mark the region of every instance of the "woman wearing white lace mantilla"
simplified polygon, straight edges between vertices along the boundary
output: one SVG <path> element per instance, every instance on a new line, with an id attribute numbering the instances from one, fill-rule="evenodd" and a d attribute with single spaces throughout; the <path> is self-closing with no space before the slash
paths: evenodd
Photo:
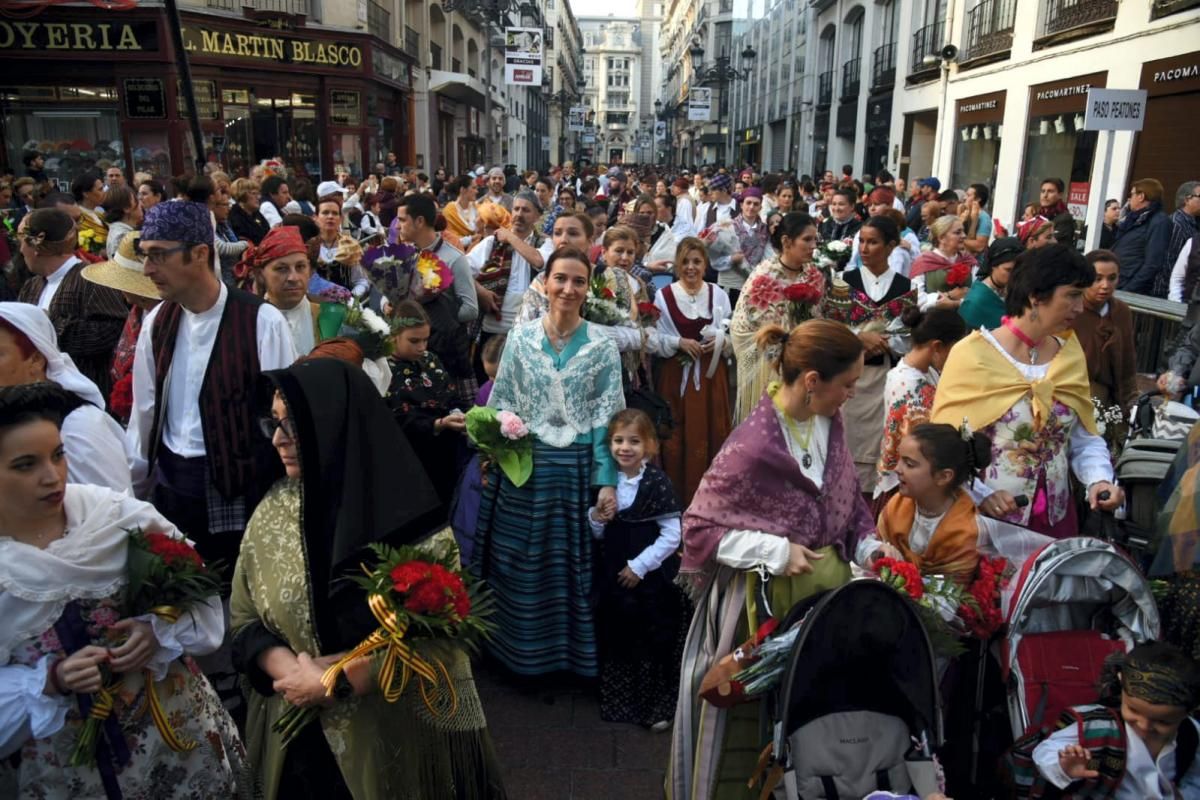
<path id="1" fill-rule="evenodd" d="M 593 547 L 586 515 L 594 488 L 599 489 L 598 507 L 615 509 L 616 470 L 606 443 L 608 419 L 624 406 L 620 357 L 613 340 L 596 334 L 580 313 L 588 291 L 591 269 L 584 252 L 564 246 L 548 258 L 544 282 L 550 310 L 538 320 L 516 325 L 509 334 L 488 405 L 517 414 L 526 424 L 533 441 L 533 471 L 528 481 L 518 488 L 497 469 L 488 476 L 479 511 L 474 566 L 495 593 L 497 630 L 487 646 L 494 657 L 515 674 L 536 675 L 565 670 L 584 676 L 597 675 L 596 631 L 591 599 Z"/>

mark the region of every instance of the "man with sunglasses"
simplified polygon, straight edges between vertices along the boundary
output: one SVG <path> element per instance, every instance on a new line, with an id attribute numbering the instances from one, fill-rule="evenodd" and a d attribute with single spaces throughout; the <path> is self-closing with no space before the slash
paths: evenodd
<path id="1" fill-rule="evenodd" d="M 77 236 L 75 222 L 68 213 L 55 208 L 41 208 L 26 214 L 18 233 L 21 254 L 32 275 L 22 286 L 18 296 L 18 301 L 36 305 L 48 314 L 57 334 L 59 349 L 72 357 L 81 372 L 95 383 L 106 398 L 111 387 L 110 368 L 113 353 L 128 314 L 128 308 L 119 292 L 86 281 L 81 274 L 86 263 L 76 255 Z"/>
<path id="2" fill-rule="evenodd" d="M 288 367 L 297 358 L 288 324 L 277 308 L 248 293 L 226 287 L 210 266 L 213 231 L 207 205 L 183 200 L 156 205 L 147 212 L 138 249 L 144 257 L 144 270 L 164 300 L 145 316 L 137 345 L 133 375 L 133 407 L 126 439 L 136 495 L 151 502 L 194 541 L 205 560 L 220 559 L 231 573 L 249 514 L 276 476 L 273 449 L 259 431 L 256 402 L 261 371 Z"/>

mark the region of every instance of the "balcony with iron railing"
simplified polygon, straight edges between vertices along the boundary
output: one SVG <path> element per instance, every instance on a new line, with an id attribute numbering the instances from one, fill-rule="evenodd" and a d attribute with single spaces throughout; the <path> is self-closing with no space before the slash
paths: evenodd
<path id="1" fill-rule="evenodd" d="M 941 65 L 940 52 L 944 44 L 944 19 L 918 29 L 913 35 L 912 57 L 909 66 L 909 81 L 916 82 L 928 79 L 936 75 Z"/>
<path id="2" fill-rule="evenodd" d="M 406 25 L 404 29 L 403 51 L 414 59 L 419 59 L 420 49 L 420 36 L 419 32 L 411 27 Z"/>
<path id="3" fill-rule="evenodd" d="M 1200 0 L 1153 0 L 1151 11 L 1151 18 L 1156 19 L 1189 9 L 1200 7 Z"/>
<path id="4" fill-rule="evenodd" d="M 241 0 L 206 0 L 205 4 L 207 8 L 233 11 L 238 9 L 241 4 Z"/>
<path id="5" fill-rule="evenodd" d="M 1035 42 L 1035 46 L 1046 46 L 1060 42 L 1093 35 L 1112 29 L 1115 24 L 1119 0 L 1047 0 L 1043 25 L 1040 38 Z"/>
<path id="6" fill-rule="evenodd" d="M 1015 22 L 1016 0 L 984 0 L 968 12 L 966 38 L 962 62 L 968 61 L 998 54 L 1005 54 L 1011 49 Z"/>
<path id="7" fill-rule="evenodd" d="M 368 0 L 367 7 L 367 13 L 368 33 L 386 42 L 391 42 L 391 13 L 389 9 L 374 0 Z"/>
<path id="8" fill-rule="evenodd" d="M 307 16 L 311 13 L 309 0 L 241 0 L 241 6 L 251 8 L 256 11 L 275 13 L 294 16 Z"/>
<path id="9" fill-rule="evenodd" d="M 895 42 L 889 42 L 876 49 L 873 55 L 871 90 L 888 89 L 895 84 L 896 60 L 896 49 Z"/>
<path id="10" fill-rule="evenodd" d="M 829 70 L 818 75 L 818 106 L 828 107 L 832 103 L 834 71 Z"/>
<path id="11" fill-rule="evenodd" d="M 844 63 L 842 69 L 842 85 L 841 98 L 843 101 L 853 99 L 858 97 L 861 85 L 861 58 L 853 58 Z"/>

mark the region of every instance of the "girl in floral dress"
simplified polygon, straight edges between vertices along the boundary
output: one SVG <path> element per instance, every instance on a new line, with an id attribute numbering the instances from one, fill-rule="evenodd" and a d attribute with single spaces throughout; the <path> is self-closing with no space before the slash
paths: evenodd
<path id="1" fill-rule="evenodd" d="M 792 285 L 803 284 L 812 287 L 814 295 L 820 297 L 825 291 L 825 281 L 821 273 L 811 262 L 817 242 L 817 224 L 808 214 L 792 213 L 784 216 L 771 236 L 776 256 L 759 264 L 745 282 L 730 324 L 730 333 L 737 362 L 737 394 L 733 416 L 733 425 L 739 424 L 755 409 L 770 382 L 779 379 L 772 358 L 759 350 L 756 339 L 758 331 L 768 325 L 780 325 L 789 330 L 797 324 L 817 314 L 816 304 L 802 306 L 789 300 L 785 293 Z"/>
<path id="2" fill-rule="evenodd" d="M 1097 433 L 1084 353 L 1069 328 L 1083 308 L 1083 290 L 1094 282 L 1094 271 L 1079 253 L 1062 245 L 1052 245 L 1023 254 L 1013 271 L 1005 301 L 1007 313 L 1000 328 L 972 332 L 952 350 L 939 383 L 931 419 L 956 426 L 967 420 L 971 429 L 986 433 L 992 440 L 992 458 L 982 483 L 977 483 L 976 498 L 983 513 L 1058 538 L 1077 534 L 1078 523 L 1068 475 L 1071 471 L 1084 488 L 1091 509 L 1113 510 L 1123 502 L 1123 491 L 1113 483 L 1113 468 L 1106 443 Z M 1021 495 L 1029 502 L 1017 504 Z"/>
<path id="3" fill-rule="evenodd" d="M 412 299 L 398 304 L 394 312 L 395 349 L 388 362 L 392 372 L 392 380 L 386 399 L 398 423 L 412 444 L 444 504 L 448 504 L 458 481 L 463 441 L 461 437 L 465 429 L 465 415 L 456 405 L 459 396 L 457 387 L 437 356 L 428 349 L 430 322 L 422 306 Z"/>
<path id="4" fill-rule="evenodd" d="M 952 346 L 966 334 L 966 324 L 954 309 L 936 308 L 923 312 L 914 308 L 905 312 L 901 320 L 910 331 L 911 349 L 887 375 L 884 394 L 885 410 L 884 427 L 878 467 L 879 480 L 875 488 L 876 511 L 880 510 L 897 485 L 896 471 L 900 442 L 912 427 L 927 420 L 932 406 L 939 375 Z"/>
<path id="5" fill-rule="evenodd" d="M 213 652 L 221 643 L 225 630 L 220 600 L 215 595 L 171 623 L 157 616 L 127 617 L 124 607 L 130 530 L 160 532 L 181 540 L 182 534 L 150 505 L 103 487 L 66 483 L 67 468 L 59 427 L 77 401 L 54 384 L 40 383 L 0 388 L 0 796 L 27 798 L 176 798 L 190 800 L 251 796 L 252 788 L 245 753 L 232 719 L 190 656 Z M 101 727 L 94 767 L 69 765 L 86 718 L 93 707 L 93 694 L 108 686 L 114 696 L 113 710 Z M 149 713 L 144 713 L 149 677 L 174 736 L 195 746 L 180 753 L 170 747 Z"/>
<path id="6" fill-rule="evenodd" d="M 823 306 L 823 316 L 847 324 L 863 343 L 866 349 L 865 367 L 854 396 L 846 402 L 843 413 L 847 420 L 847 437 L 864 493 L 873 493 L 878 476 L 877 468 L 883 431 L 885 386 L 888 372 L 908 347 L 902 319 L 905 312 L 916 306 L 916 295 L 908 279 L 894 271 L 889 264 L 890 253 L 900 242 L 900 234 L 894 220 L 881 216 L 868 219 L 859 231 L 863 268 L 848 270 L 826 297 Z"/>

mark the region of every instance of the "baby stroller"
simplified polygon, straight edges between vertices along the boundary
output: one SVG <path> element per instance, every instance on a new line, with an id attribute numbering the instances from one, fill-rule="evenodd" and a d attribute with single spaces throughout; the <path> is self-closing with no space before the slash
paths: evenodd
<path id="1" fill-rule="evenodd" d="M 856 800 L 876 790 L 918 793 L 921 797 L 937 790 L 936 768 L 930 753 L 941 744 L 942 733 L 935 661 L 927 633 L 910 603 L 893 589 L 876 580 L 856 580 L 800 603 L 786 618 L 780 631 L 800 626 L 775 700 L 774 753 L 783 770 L 782 795 L 787 800 Z"/>
<path id="2" fill-rule="evenodd" d="M 1049 543 L 1024 563 L 1005 603 L 1008 632 L 1002 644 L 1002 673 L 1007 685 L 1010 721 L 1014 739 L 1055 720 L 1069 706 L 1096 702 L 1098 680 L 1104 659 L 1112 652 L 1123 651 L 1159 636 L 1159 616 L 1149 583 L 1130 557 L 1114 544 L 1090 537 L 1075 537 Z"/>

